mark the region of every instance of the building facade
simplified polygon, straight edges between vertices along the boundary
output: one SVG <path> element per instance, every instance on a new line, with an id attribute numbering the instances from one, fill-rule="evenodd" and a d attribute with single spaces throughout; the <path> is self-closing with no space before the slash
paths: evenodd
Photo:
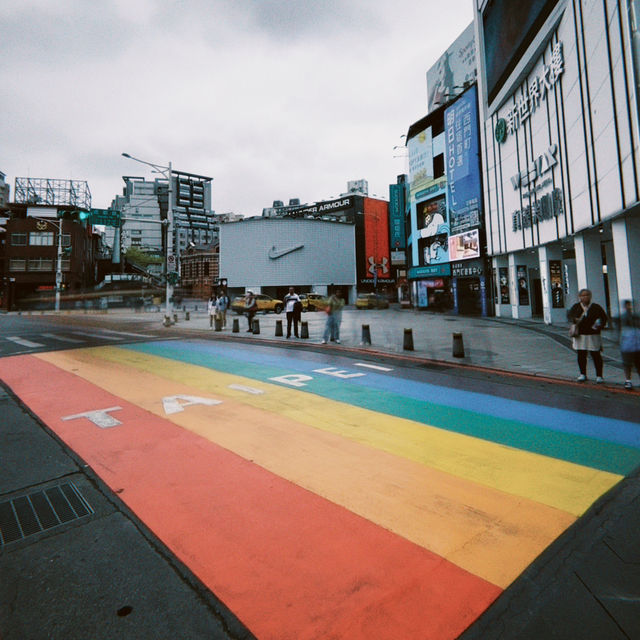
<path id="1" fill-rule="evenodd" d="M 305 219 L 257 217 L 220 225 L 220 277 L 227 279 L 227 286 L 231 295 L 242 293 L 247 290 L 277 297 L 282 297 L 290 286 L 295 286 L 298 292 L 315 292 L 326 294 L 340 287 L 348 300 L 353 301 L 356 289 L 355 225 L 347 222 L 328 221 L 310 218 Z"/>
<path id="2" fill-rule="evenodd" d="M 546 323 L 565 322 L 567 308 L 576 301 L 579 288 L 591 288 L 596 302 L 606 307 L 610 315 L 618 315 L 622 299 L 640 300 L 640 173 L 638 95 L 639 61 L 637 12 L 640 4 L 634 0 L 623 1 L 551 0 L 512 3 L 508 0 L 476 1 L 475 25 L 478 48 L 484 200 L 488 252 L 492 257 L 496 315 L 517 318 L 542 317 Z"/>
<path id="3" fill-rule="evenodd" d="M 479 136 L 476 87 L 472 84 L 410 127 L 407 134 L 407 145 L 409 160 L 409 176 L 406 190 L 408 274 L 411 300 L 414 306 L 424 309 L 447 310 L 464 314 L 489 315 L 491 311 L 482 209 L 481 166 L 479 159 Z"/>

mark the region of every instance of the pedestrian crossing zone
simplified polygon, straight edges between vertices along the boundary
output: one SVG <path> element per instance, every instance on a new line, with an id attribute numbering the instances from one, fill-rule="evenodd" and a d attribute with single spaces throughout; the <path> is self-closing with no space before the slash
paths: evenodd
<path id="1" fill-rule="evenodd" d="M 533 561 L 599 499 L 640 463 L 640 431 L 637 424 L 405 379 L 373 363 L 331 364 L 330 356 L 316 354 L 304 359 L 294 351 L 198 340 L 172 340 L 14 356 L 0 359 L 0 377 L 38 417 L 80 456 L 175 555 L 261 639 L 455 638 L 471 624 Z"/>

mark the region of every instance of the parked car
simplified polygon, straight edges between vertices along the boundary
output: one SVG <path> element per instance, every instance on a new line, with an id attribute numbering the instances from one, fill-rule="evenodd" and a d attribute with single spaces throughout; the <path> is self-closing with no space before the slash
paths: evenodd
<path id="1" fill-rule="evenodd" d="M 317 293 L 303 293 L 299 295 L 303 305 L 303 311 L 320 311 L 324 310 L 327 305 L 327 298 Z"/>
<path id="2" fill-rule="evenodd" d="M 258 312 L 262 312 L 266 313 L 272 311 L 277 314 L 281 313 L 284 307 L 283 301 L 271 297 L 265 294 L 256 294 L 255 296 L 258 308 Z M 236 314 L 243 314 L 245 310 L 245 296 L 238 296 L 232 301 L 231 308 Z"/>
<path id="3" fill-rule="evenodd" d="M 384 309 L 389 308 L 389 302 L 384 296 L 373 293 L 364 293 L 358 295 L 355 305 L 357 309 Z"/>

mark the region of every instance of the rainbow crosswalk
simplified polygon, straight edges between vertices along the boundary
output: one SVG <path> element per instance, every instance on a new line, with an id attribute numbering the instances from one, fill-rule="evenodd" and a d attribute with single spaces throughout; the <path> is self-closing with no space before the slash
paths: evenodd
<path id="1" fill-rule="evenodd" d="M 337 367 L 320 359 L 299 359 L 294 352 L 202 341 L 165 341 L 0 358 L 0 376 L 31 409 L 94 469 L 149 528 L 260 638 L 456 638 L 522 571 L 604 493 L 640 463 L 640 431 L 636 424 L 407 380 L 354 363 Z"/>

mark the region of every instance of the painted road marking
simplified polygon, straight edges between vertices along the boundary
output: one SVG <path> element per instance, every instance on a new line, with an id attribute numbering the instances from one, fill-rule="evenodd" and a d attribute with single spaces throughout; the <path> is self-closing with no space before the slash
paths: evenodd
<path id="1" fill-rule="evenodd" d="M 110 330 L 106 329 L 101 329 L 101 332 L 109 333 L 126 336 L 144 338 L 155 338 L 155 335 L 135 333 L 131 332 L 119 331 Z"/>
<path id="2" fill-rule="evenodd" d="M 183 395 L 164 396 L 162 399 L 165 415 L 170 415 L 184 411 L 184 407 L 195 405 L 215 406 L 221 404 L 222 401 L 190 395 Z"/>
<path id="3" fill-rule="evenodd" d="M 391 414 L 392 407 L 386 407 L 387 414 L 312 394 L 300 395 L 298 390 L 270 384 L 269 394 L 245 397 L 245 403 L 326 432 L 364 444 L 485 486 L 532 500 L 579 516 L 600 496 L 620 480 L 622 476 L 485 440 L 434 427 Z M 129 367 L 171 380 L 176 384 L 188 384 L 206 395 L 229 396 L 227 385 L 234 382 L 242 384 L 250 382 L 244 378 L 222 373 L 143 353 L 136 348 L 99 347 L 92 349 L 54 354 L 38 354 L 39 358 L 52 362 L 57 366 L 86 377 L 116 395 L 137 403 L 137 380 L 133 383 L 127 379 Z M 117 365 L 108 380 L 103 375 L 109 369 L 100 359 L 109 360 Z M 157 391 L 152 384 L 148 387 L 149 401 L 157 404 Z M 640 453 L 635 449 L 634 468 L 640 460 Z M 345 381 L 339 381 L 338 386 L 345 387 Z M 602 443 L 589 441 L 592 447 Z"/>
<path id="4" fill-rule="evenodd" d="M 403 395 L 401 382 L 386 389 L 377 388 L 386 377 L 372 374 L 346 379 L 325 373 L 295 380 L 318 363 L 290 363 L 256 354 L 253 361 L 230 350 L 214 358 L 206 343 L 152 344 L 123 348 L 111 346 L 0 360 L 0 376 L 113 487 L 122 487 L 130 508 L 260 637 L 282 637 L 282 628 L 298 639 L 347 635 L 351 638 L 425 637 L 455 638 L 500 591 L 491 585 L 504 588 L 574 521 L 577 515 L 623 476 L 527 451 L 529 443 L 558 436 L 552 431 L 535 426 L 536 412 L 526 409 L 532 425 L 445 406 L 448 388 L 436 387 L 430 401 Z M 127 418 L 118 430 L 79 429 L 54 417 L 68 407 L 70 414 L 114 401 L 120 400 Z M 640 461 L 640 451 L 609 443 L 606 429 L 599 440 L 583 436 L 563 435 L 584 453 L 590 448 L 616 456 L 635 455 L 621 466 Z M 165 417 L 163 397 L 221 397 L 220 406 L 196 405 Z M 523 433 L 521 449 L 491 440 L 509 428 Z M 428 555 L 403 557 L 406 542 Z M 430 426 L 429 414 L 436 414 L 451 430 Z M 461 432 L 465 421 L 476 421 L 476 436 Z M 284 376 L 305 386 L 265 382 Z M 264 393 L 237 393 L 231 386 L 256 388 Z M 384 578 L 378 577 L 396 561 L 403 564 Z M 534 491 L 543 501 L 520 495 L 519 491 Z M 472 581 L 463 582 L 453 568 L 462 569 Z M 544 503 L 547 497 L 562 504 L 561 509 Z M 42 380 L 53 383 L 41 395 Z M 427 559 L 438 559 L 439 565 L 424 565 Z M 613 431 L 626 426 L 610 421 Z M 180 516 L 167 519 L 167 508 Z M 580 414 L 565 412 L 578 421 Z"/>
<path id="5" fill-rule="evenodd" d="M 68 421 L 83 418 L 87 419 L 101 429 L 114 427 L 123 424 L 108 413 L 112 411 L 122 410 L 122 407 L 116 406 L 107 408 L 89 411 L 67 416 L 60 418 L 64 421 Z"/>
<path id="6" fill-rule="evenodd" d="M 18 336 L 6 336 L 5 339 L 14 343 L 27 347 L 32 348 L 37 348 L 45 346 L 40 343 L 35 342 L 22 338 Z"/>
<path id="7" fill-rule="evenodd" d="M 392 368 L 380 366 L 378 365 L 373 365 L 365 363 L 355 363 L 355 366 L 367 368 L 380 371 L 388 372 L 393 370 Z"/>
<path id="8" fill-rule="evenodd" d="M 52 333 L 42 333 L 41 336 L 64 342 L 77 344 L 81 344 L 87 342 L 85 341 L 67 337 Z"/>
<path id="9" fill-rule="evenodd" d="M 119 337 L 114 336 L 104 335 L 102 332 L 98 333 L 83 331 L 75 331 L 75 330 L 71 332 L 75 335 L 79 335 L 107 340 L 119 341 L 124 339 Z"/>
<path id="10" fill-rule="evenodd" d="M 296 640 L 349 636 L 350 640 L 381 640 L 393 637 L 454 639 L 498 597 L 502 589 L 345 508 L 280 477 L 214 443 L 138 406 L 123 402 L 123 411 L 134 419 L 110 433 L 79 428 L 55 418 L 62 411 L 77 412 L 85 403 L 103 403 L 114 395 L 41 359 L 29 357 L 0 362 L 0 372 L 6 381 L 59 436 L 91 466 L 112 489 L 124 489 L 121 496 L 129 507 L 239 618 L 259 638 L 282 638 L 283 631 Z M 205 416 L 211 424 L 210 407 L 200 406 L 179 415 Z M 236 409 L 235 422 L 243 423 L 253 417 Z M 141 396 L 149 397 L 149 387 L 141 385 Z M 43 391 L 43 378 L 53 383 Z M 92 367 L 90 351 L 86 366 Z M 136 380 L 139 371 L 129 372 Z"/>
<path id="11" fill-rule="evenodd" d="M 265 394 L 264 390 L 244 385 L 236 384 L 228 384 L 228 388 L 244 392 L 255 395 Z"/>

